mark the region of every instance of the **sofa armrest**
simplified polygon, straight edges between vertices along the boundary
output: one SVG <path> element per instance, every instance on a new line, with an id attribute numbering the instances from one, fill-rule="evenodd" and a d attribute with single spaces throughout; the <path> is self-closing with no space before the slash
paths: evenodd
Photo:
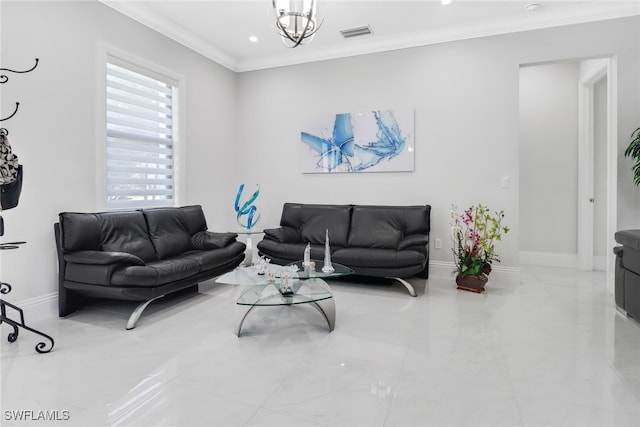
<path id="1" fill-rule="evenodd" d="M 225 233 L 206 231 L 201 231 L 191 236 L 191 241 L 194 248 L 200 250 L 207 250 L 223 248 L 236 241 L 238 234 L 234 233 Z"/>
<path id="2" fill-rule="evenodd" d="M 145 265 L 145 263 L 138 257 L 132 254 L 123 252 L 91 251 L 76 251 L 64 255 L 64 260 L 67 262 L 79 264 L 102 265 L 118 264 L 137 265 Z"/>
<path id="3" fill-rule="evenodd" d="M 279 228 L 267 229 L 264 230 L 265 238 L 276 241 L 280 243 L 298 243 L 302 242 L 302 238 L 301 234 L 298 230 L 291 227 L 284 226 Z"/>
<path id="4" fill-rule="evenodd" d="M 640 250 L 640 230 L 635 229 L 633 230 L 623 230 L 615 232 L 614 236 L 616 241 L 617 242 L 624 246 L 626 246 L 636 250 Z"/>
<path id="5" fill-rule="evenodd" d="M 421 234 L 415 234 L 413 235 L 405 236 L 405 238 L 399 242 L 398 246 L 398 250 L 402 250 L 406 249 L 410 247 L 425 247 L 429 242 L 429 236 Z"/>

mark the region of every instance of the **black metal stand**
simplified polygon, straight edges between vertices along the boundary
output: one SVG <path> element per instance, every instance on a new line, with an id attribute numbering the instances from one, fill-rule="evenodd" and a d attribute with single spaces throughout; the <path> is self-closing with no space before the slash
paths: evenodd
<path id="1" fill-rule="evenodd" d="M 21 71 L 14 70 L 6 68 L 0 68 L 0 72 L 9 72 L 19 74 L 23 74 L 28 73 L 34 70 L 38 66 L 39 60 L 38 58 L 35 58 L 35 64 L 29 69 Z M 18 111 L 20 103 L 16 101 L 14 111 L 8 116 L 0 119 L 0 122 L 5 121 L 13 117 Z M 7 83 L 9 79 L 6 74 L 0 74 L 0 84 Z M 2 132 L 6 135 L 8 135 L 8 131 L 4 128 L 0 128 L 0 132 Z"/>
<path id="2" fill-rule="evenodd" d="M 13 332 L 9 333 L 7 338 L 10 343 L 12 343 L 16 341 L 19 335 L 19 327 L 46 338 L 51 343 L 39 342 L 35 347 L 36 352 L 41 353 L 48 353 L 54 348 L 54 340 L 50 336 L 30 327 L 25 324 L 24 315 L 22 309 L 0 298 L 0 324 L 5 323 L 9 324 L 13 328 Z M 27 242 L 12 242 L 0 244 L 0 250 L 17 249 L 22 244 Z M 12 289 L 10 284 L 4 282 L 0 282 L 0 294 L 8 294 Z M 12 309 L 19 316 L 19 320 L 14 320 L 7 316 L 7 308 Z"/>
<path id="3" fill-rule="evenodd" d="M 40 342 L 35 346 L 35 350 L 39 353 L 46 353 L 52 351 L 54 344 L 54 340 L 49 336 L 41 332 L 26 325 L 24 319 L 24 314 L 22 309 L 0 298 L 0 324 L 4 322 L 8 324 L 13 328 L 13 332 L 8 335 L 8 340 L 11 344 L 16 341 L 19 335 L 19 327 L 39 335 L 50 341 L 49 347 L 46 342 Z M 24 70 L 14 70 L 6 68 L 0 68 L 0 73 L 8 72 L 19 74 L 24 74 L 33 71 L 38 65 L 39 59 L 35 57 L 35 64 L 31 68 Z M 17 249 L 22 244 L 27 242 L 11 242 L 0 244 L 0 250 L 6 250 Z M 0 294 L 7 294 L 12 290 L 11 285 L 0 281 Z M 16 101 L 14 111 L 8 116 L 0 119 L 1 122 L 11 119 L 18 111 L 20 103 Z M 0 74 L 0 84 L 8 83 L 9 77 L 5 74 Z M 19 315 L 19 320 L 14 320 L 7 315 L 7 307 L 13 311 L 14 317 Z M 0 134 L 4 137 L 8 136 L 8 131 L 5 127 L 0 127 Z M 0 236 L 4 235 L 4 229 L 2 216 L 0 215 Z M 4 209 L 14 208 L 17 203 L 17 197 L 14 205 L 8 207 L 4 206 Z M 2 193 L 6 189 L 2 184 Z M 5 198 L 3 193 L 2 201 L 3 203 Z M 3 208 L 0 203 L 0 213 Z"/>

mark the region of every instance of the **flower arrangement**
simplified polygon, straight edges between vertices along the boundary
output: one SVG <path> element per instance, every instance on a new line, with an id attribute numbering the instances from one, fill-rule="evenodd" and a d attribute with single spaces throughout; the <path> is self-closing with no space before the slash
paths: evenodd
<path id="1" fill-rule="evenodd" d="M 466 209 L 461 215 L 453 205 L 450 212 L 452 221 L 454 259 L 458 273 L 462 275 L 471 275 L 490 274 L 492 261 L 500 262 L 494 248 L 494 242 L 501 240 L 503 235 L 509 233 L 509 228 L 501 225 L 505 215 L 504 211 L 492 212 L 484 205 L 478 204 Z"/>

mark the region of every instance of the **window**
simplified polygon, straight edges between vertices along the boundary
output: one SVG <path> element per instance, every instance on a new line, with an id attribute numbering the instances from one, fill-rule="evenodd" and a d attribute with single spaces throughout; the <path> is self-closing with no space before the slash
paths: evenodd
<path id="1" fill-rule="evenodd" d="M 107 138 L 106 143 L 106 205 L 108 209 L 149 207 L 174 205 L 175 198 L 174 167 L 174 107 L 178 85 L 172 80 L 110 57 L 107 60 L 106 103 Z"/>

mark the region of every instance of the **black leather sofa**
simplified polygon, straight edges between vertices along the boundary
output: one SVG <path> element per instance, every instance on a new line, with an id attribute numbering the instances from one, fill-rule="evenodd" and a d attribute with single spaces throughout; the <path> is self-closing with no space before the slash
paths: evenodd
<path id="1" fill-rule="evenodd" d="M 640 230 L 623 230 L 615 233 L 615 240 L 622 245 L 614 248 L 614 253 L 616 254 L 615 273 L 615 301 L 617 306 L 624 312 L 630 316 L 640 321 Z"/>
<path id="2" fill-rule="evenodd" d="M 352 268 L 357 276 L 392 278 L 403 284 L 413 297 L 417 294 L 410 283 L 403 279 L 414 276 L 428 278 L 429 259 L 430 205 L 412 206 L 325 205 L 317 204 L 284 203 L 279 227 L 264 230 L 265 236 L 257 245 L 260 255 L 271 259 L 274 264 L 285 264 L 302 259 L 307 242 L 311 244 L 311 259 L 324 260 L 325 234 L 328 229 L 332 261 Z"/>
<path id="3" fill-rule="evenodd" d="M 130 316 L 126 329 L 132 329 L 145 308 L 153 301 L 168 294 L 196 286 L 200 282 L 217 276 L 238 266 L 244 259 L 245 244 L 237 241 L 235 233 L 209 233 L 201 206 L 186 206 L 93 213 L 80 213 L 64 212 L 59 214 L 59 222 L 54 225 L 59 264 L 59 316 L 64 317 L 82 307 L 95 298 L 137 301 L 142 301 Z"/>

